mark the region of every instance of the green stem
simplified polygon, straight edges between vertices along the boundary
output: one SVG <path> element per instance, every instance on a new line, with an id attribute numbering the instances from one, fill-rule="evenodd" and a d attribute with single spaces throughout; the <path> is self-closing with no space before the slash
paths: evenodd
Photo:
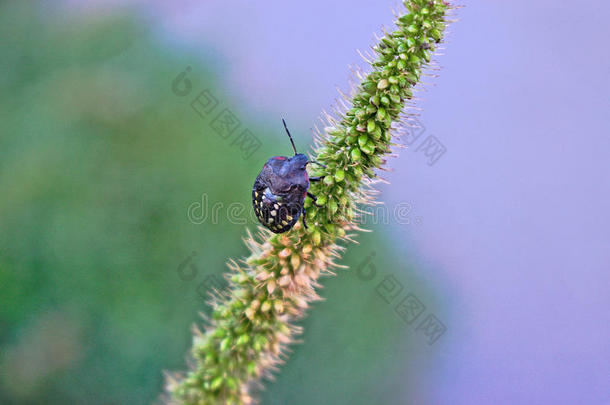
<path id="1" fill-rule="evenodd" d="M 298 224 L 288 233 L 275 235 L 261 228 L 257 237 L 248 236 L 247 243 L 252 252 L 249 258 L 241 263 L 230 261 L 229 288 L 214 300 L 212 316 L 203 332 L 196 331 L 192 348 L 193 368 L 185 375 L 167 376 L 168 402 L 179 404 L 253 404 L 252 390 L 262 378 L 268 377 L 280 362 L 280 355 L 300 331 L 294 322 L 301 317 L 311 302 L 319 298 L 315 290 L 319 276 L 339 267 L 335 262 L 342 248 L 334 243 L 339 239 L 351 240 L 349 232 L 357 230 L 358 205 L 371 201 L 370 184 L 375 178 L 375 170 L 383 165 L 391 146 L 391 125 L 398 122 L 406 102 L 412 98 L 412 92 L 437 45 L 441 41 L 451 6 L 443 0 L 406 0 L 404 4 L 408 12 L 398 18 L 396 31 L 385 34 L 375 48 L 376 60 L 371 62 L 372 70 L 362 81 L 350 102 L 352 106 L 336 120 L 329 117 L 329 127 L 317 136 L 315 159 L 327 166 L 315 170 L 324 180 L 311 185 L 311 192 L 319 197 L 316 206 L 308 198 L 306 202 L 308 231 Z"/>

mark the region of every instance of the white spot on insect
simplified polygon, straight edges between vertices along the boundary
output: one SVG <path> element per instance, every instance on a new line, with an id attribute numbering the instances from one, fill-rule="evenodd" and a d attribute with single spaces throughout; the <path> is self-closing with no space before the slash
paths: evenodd
<path id="1" fill-rule="evenodd" d="M 293 217 L 288 215 L 286 218 L 288 221 L 292 221 Z"/>
<path id="2" fill-rule="evenodd" d="M 286 225 L 284 226 L 288 225 L 288 222 L 287 221 L 282 221 L 282 225 Z"/>
<path id="3" fill-rule="evenodd" d="M 271 225 L 274 221 L 274 219 L 273 218 L 269 218 L 269 222 Z"/>
<path id="4" fill-rule="evenodd" d="M 275 217 L 277 214 L 276 210 L 272 210 L 270 213 L 272 217 L 273 216 Z"/>
<path id="5" fill-rule="evenodd" d="M 279 205 L 278 204 L 274 204 L 274 207 L 276 210 L 279 209 Z"/>

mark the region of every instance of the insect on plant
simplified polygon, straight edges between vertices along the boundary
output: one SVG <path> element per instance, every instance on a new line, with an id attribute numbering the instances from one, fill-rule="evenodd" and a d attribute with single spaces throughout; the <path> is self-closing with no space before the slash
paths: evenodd
<path id="1" fill-rule="evenodd" d="M 316 197 L 308 191 L 311 182 L 321 181 L 320 177 L 309 177 L 306 170 L 309 163 L 315 163 L 321 166 L 326 166 L 314 161 L 310 161 L 306 155 L 298 153 L 291 135 L 283 118 L 283 123 L 295 154 L 291 157 L 279 156 L 272 157 L 266 162 L 254 183 L 252 194 L 252 202 L 255 213 L 260 223 L 275 233 L 285 233 L 295 225 L 299 218 L 303 213 L 303 223 L 306 229 L 304 200 L 308 196 L 316 202 Z"/>

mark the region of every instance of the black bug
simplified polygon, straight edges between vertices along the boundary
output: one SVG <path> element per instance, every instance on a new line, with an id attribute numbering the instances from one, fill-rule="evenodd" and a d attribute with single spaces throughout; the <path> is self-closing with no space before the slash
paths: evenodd
<path id="1" fill-rule="evenodd" d="M 252 200 L 254 211 L 260 223 L 275 233 L 283 233 L 291 229 L 297 222 L 301 214 L 303 214 L 303 222 L 306 229 L 304 201 L 308 194 L 315 202 L 316 198 L 308 190 L 311 182 L 320 181 L 319 177 L 309 178 L 306 169 L 307 165 L 312 162 L 324 166 L 314 161 L 309 161 L 306 155 L 298 153 L 295 146 L 291 135 L 284 120 L 282 120 L 295 154 L 291 157 L 277 156 L 270 158 L 265 164 L 255 181 L 252 192 Z"/>

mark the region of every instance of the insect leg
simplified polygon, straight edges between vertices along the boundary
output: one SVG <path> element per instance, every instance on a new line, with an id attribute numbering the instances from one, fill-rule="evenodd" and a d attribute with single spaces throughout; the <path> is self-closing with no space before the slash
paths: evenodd
<path id="1" fill-rule="evenodd" d="M 317 197 L 309 192 L 307 192 L 307 196 L 309 196 L 313 201 L 316 206 L 320 207 L 322 205 L 318 205 L 317 202 Z"/>
<path id="2" fill-rule="evenodd" d="M 305 229 L 309 229 L 308 228 L 306 221 L 306 211 L 305 207 L 302 207 L 302 216 L 303 224 Z"/>
<path id="3" fill-rule="evenodd" d="M 327 166 L 318 162 L 314 160 L 311 160 L 307 163 L 314 163 L 324 168 L 327 168 Z"/>

